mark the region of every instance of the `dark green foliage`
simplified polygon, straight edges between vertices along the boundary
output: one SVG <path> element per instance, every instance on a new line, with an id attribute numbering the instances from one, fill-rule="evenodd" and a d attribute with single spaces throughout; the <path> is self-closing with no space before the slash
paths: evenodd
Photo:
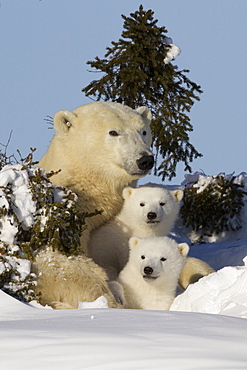
<path id="1" fill-rule="evenodd" d="M 103 72 L 103 77 L 92 82 L 82 90 L 87 96 L 91 96 L 99 100 L 119 102 L 134 108 L 144 105 L 150 108 L 154 119 L 151 126 L 154 140 L 153 146 L 156 150 L 157 159 L 161 154 L 162 162 L 159 167 L 155 169 L 155 174 L 161 175 L 163 180 L 166 176 L 170 179 L 176 175 L 176 166 L 181 160 L 185 165 L 185 171 L 191 171 L 190 162 L 201 155 L 189 141 L 189 132 L 193 131 L 188 114 L 195 100 L 199 100 L 198 93 L 202 92 L 201 87 L 189 80 L 187 76 L 188 70 L 178 71 L 177 67 L 171 64 L 165 64 L 164 59 L 170 47 L 166 43 L 166 36 L 167 30 L 163 27 L 157 27 L 157 21 L 153 17 L 153 10 L 144 11 L 141 5 L 139 10 L 127 17 L 122 15 L 124 22 L 122 35 L 118 42 L 112 42 L 112 47 L 107 47 L 104 60 L 97 57 L 93 60 L 86 63 L 96 70 Z"/>
<path id="2" fill-rule="evenodd" d="M 199 235 L 199 241 L 203 241 L 203 236 L 210 236 L 231 230 L 234 231 L 241 229 L 241 219 L 240 215 L 242 208 L 244 205 L 243 197 L 247 194 L 243 189 L 243 185 L 241 184 L 234 183 L 235 177 L 233 177 L 229 180 L 222 175 L 213 176 L 212 179 L 203 189 L 199 187 L 197 183 L 189 184 L 189 186 L 184 189 L 183 203 L 180 210 L 184 225 L 189 228 L 190 228 Z"/>
<path id="3" fill-rule="evenodd" d="M 16 162 L 13 156 L 7 158 L 6 153 L 1 153 L 1 164 L 0 181 L 4 182 L 4 179 L 9 179 L 6 185 L 0 187 L 0 289 L 23 301 L 28 301 L 40 298 L 34 294 L 33 287 L 35 283 L 36 277 L 31 268 L 31 262 L 39 250 L 48 246 L 61 252 L 67 255 L 77 255 L 83 253 L 80 244 L 80 237 L 85 227 L 85 219 L 99 213 L 96 211 L 91 214 L 80 212 L 76 204 L 77 196 L 69 190 L 52 184 L 49 179 L 54 173 L 50 173 L 45 175 L 43 170 L 34 166 L 33 157 L 33 148 L 30 153 L 25 159 L 21 159 L 21 164 L 12 162 Z M 27 196 L 24 212 L 19 207 L 18 209 L 15 190 L 19 191 L 19 186 L 23 186 L 23 179 L 25 179 L 24 184 L 23 196 Z M 23 212 L 28 220 L 28 223 L 23 216 Z"/>
<path id="4" fill-rule="evenodd" d="M 85 227 L 85 218 L 101 213 L 97 211 L 91 214 L 79 211 L 76 204 L 77 196 L 72 192 L 62 187 L 54 186 L 49 179 L 54 173 L 44 174 L 42 169 L 37 168 L 29 173 L 30 189 L 33 195 L 33 199 L 36 204 L 36 212 L 35 223 L 27 232 L 22 229 L 18 234 L 18 238 L 21 242 L 23 246 L 27 246 L 33 250 L 38 250 L 45 245 L 48 245 L 67 255 L 77 255 L 83 252 L 80 245 L 80 237 Z M 62 195 L 62 197 L 57 194 L 59 191 Z"/>
<path id="5" fill-rule="evenodd" d="M 0 272 L 0 286 L 1 290 L 14 297 L 22 301 L 28 302 L 35 299 L 38 301 L 39 297 L 34 291 L 34 287 L 36 283 L 36 275 L 31 272 L 31 262 L 24 258 L 23 252 L 21 250 L 18 246 L 8 246 L 0 242 L 1 249 L 0 262 L 1 271 Z M 24 273 L 22 272 L 23 266 L 23 262 L 25 267 Z"/>

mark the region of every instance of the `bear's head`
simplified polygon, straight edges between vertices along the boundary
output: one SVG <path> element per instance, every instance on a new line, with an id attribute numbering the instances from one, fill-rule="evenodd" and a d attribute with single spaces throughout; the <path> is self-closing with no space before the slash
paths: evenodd
<path id="1" fill-rule="evenodd" d="M 123 178 L 126 184 L 145 175 L 150 172 L 154 164 L 154 158 L 152 153 L 149 148 L 152 142 L 150 126 L 151 118 L 151 111 L 146 107 L 140 107 L 135 110 L 117 103 L 107 102 L 93 102 L 77 108 L 72 111 L 63 110 L 56 113 L 54 117 L 54 127 L 56 131 L 54 139 L 59 142 L 61 149 L 61 168 L 64 161 L 72 163 L 76 171 L 86 171 L 93 175 L 96 171 L 98 176 L 102 176 L 102 181 L 108 178 L 115 177 Z"/>
<path id="2" fill-rule="evenodd" d="M 174 224 L 176 218 L 180 207 L 180 201 L 183 196 L 183 191 L 178 189 L 176 190 L 170 190 L 161 185 L 148 183 L 148 184 L 137 188 L 127 187 L 123 189 L 124 206 L 122 212 L 125 213 L 126 217 L 134 220 L 136 228 L 141 227 L 146 229 L 159 229 L 159 235 L 156 236 L 166 235 L 170 230 Z"/>
<path id="3" fill-rule="evenodd" d="M 167 237 L 142 238 L 132 237 L 129 241 L 129 245 L 130 251 L 128 264 L 137 272 L 140 274 L 147 283 L 160 285 L 160 284 L 170 280 L 178 280 L 180 274 L 185 263 L 187 255 L 190 247 L 185 243 L 178 244 L 175 240 Z"/>

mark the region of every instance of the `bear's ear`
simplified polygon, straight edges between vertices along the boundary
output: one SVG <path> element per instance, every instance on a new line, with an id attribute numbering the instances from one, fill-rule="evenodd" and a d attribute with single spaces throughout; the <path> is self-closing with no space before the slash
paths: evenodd
<path id="1" fill-rule="evenodd" d="M 152 119 L 152 115 L 150 110 L 149 108 L 145 106 L 142 106 L 138 108 L 137 107 L 136 112 L 137 112 L 141 115 L 145 122 L 146 122 L 150 125 Z"/>
<path id="2" fill-rule="evenodd" d="M 54 117 L 54 127 L 57 132 L 62 133 L 66 133 L 75 122 L 77 118 L 76 114 L 70 111 L 64 110 L 57 112 Z"/>
<path id="3" fill-rule="evenodd" d="M 181 243 L 177 245 L 179 246 L 178 247 L 181 255 L 185 257 L 186 257 L 189 251 L 189 247 L 187 243 Z"/>
<path id="4" fill-rule="evenodd" d="M 129 240 L 129 246 L 130 250 L 131 250 L 136 247 L 136 246 L 140 241 L 141 239 L 137 237 L 131 237 Z"/>
<path id="5" fill-rule="evenodd" d="M 175 197 L 175 198 L 178 202 L 182 200 L 183 196 L 183 190 L 177 189 L 178 190 L 174 190 L 173 193 Z"/>
<path id="6" fill-rule="evenodd" d="M 128 186 L 124 188 L 122 194 L 122 196 L 124 200 L 128 199 L 131 195 L 133 191 L 133 188 Z"/>

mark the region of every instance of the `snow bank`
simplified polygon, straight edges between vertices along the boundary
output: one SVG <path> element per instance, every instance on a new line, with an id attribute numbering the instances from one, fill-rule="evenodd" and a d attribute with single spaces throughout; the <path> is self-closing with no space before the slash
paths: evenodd
<path id="1" fill-rule="evenodd" d="M 242 267 L 226 267 L 201 279 L 196 283 L 189 286 L 184 293 L 176 297 L 170 310 L 180 311 L 197 312 L 235 316 L 245 318 L 247 318 L 247 256 L 244 260 L 246 265 Z"/>
<path id="2" fill-rule="evenodd" d="M 0 291 L 0 328 L 2 340 L 1 345 L 1 368 L 11 370 L 26 370 L 32 368 L 39 370 L 62 370 L 68 369 L 99 370 L 154 369 L 158 370 L 169 369 L 197 370 L 202 369 L 212 370 L 229 369 L 245 369 L 247 365 L 247 320 L 232 317 L 183 312 L 109 309 L 55 310 L 34 307 L 21 303 Z"/>

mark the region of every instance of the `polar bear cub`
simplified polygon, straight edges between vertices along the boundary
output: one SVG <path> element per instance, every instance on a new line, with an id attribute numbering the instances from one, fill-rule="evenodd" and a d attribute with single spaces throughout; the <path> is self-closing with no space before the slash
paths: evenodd
<path id="1" fill-rule="evenodd" d="M 178 244 L 173 239 L 166 237 L 160 237 L 140 239 L 136 237 L 132 237 L 129 242 L 130 253 L 128 262 L 124 269 L 119 273 L 118 282 L 122 285 L 124 295 L 122 298 L 125 308 L 137 309 L 168 310 L 174 300 L 179 277 L 186 260 L 187 255 L 190 247 L 185 243 Z"/>
<path id="2" fill-rule="evenodd" d="M 122 194 L 124 201 L 123 207 L 119 215 L 112 221 L 104 225 L 95 231 L 91 233 L 88 248 L 88 255 L 107 272 L 109 281 L 116 280 L 118 275 L 127 263 L 129 255 L 129 248 L 128 243 L 130 238 L 133 236 L 144 238 L 167 235 L 170 231 L 174 224 L 180 207 L 180 201 L 183 195 L 183 190 L 170 190 L 161 185 L 150 183 L 137 188 L 125 187 Z"/>

